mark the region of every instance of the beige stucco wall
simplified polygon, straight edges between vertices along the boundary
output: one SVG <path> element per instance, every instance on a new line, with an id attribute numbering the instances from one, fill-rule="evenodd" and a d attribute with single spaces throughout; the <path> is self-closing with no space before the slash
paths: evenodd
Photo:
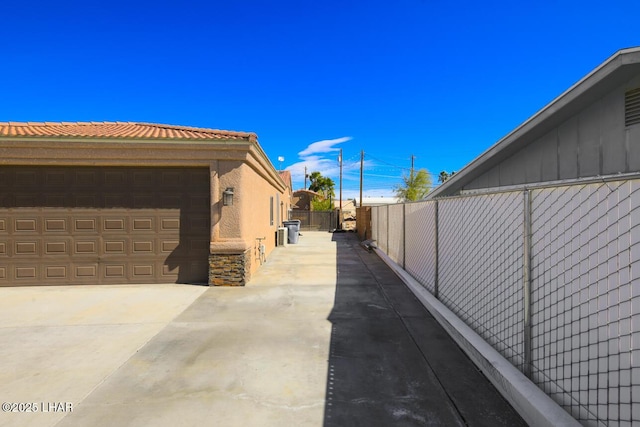
<path id="1" fill-rule="evenodd" d="M 247 256 L 251 258 L 247 264 L 246 279 L 261 266 L 255 251 L 258 237 L 267 237 L 264 241 L 267 257 L 274 248 L 277 228 L 286 217 L 291 203 L 291 193 L 259 145 L 256 141 L 200 141 L 194 142 L 158 140 L 120 140 L 93 138 L 61 138 L 7 137 L 0 140 L 0 165 L 30 165 L 39 164 L 109 166 L 157 166 L 210 167 L 211 213 L 210 254 L 215 254 Z M 229 187 L 234 187 L 234 206 L 222 206 L 222 192 Z M 274 207 L 274 222 L 270 223 L 270 202 L 272 196 Z"/>
<path id="2" fill-rule="evenodd" d="M 218 160 L 210 163 L 211 180 L 212 230 L 210 250 L 212 254 L 246 253 L 251 260 L 247 264 L 247 280 L 260 266 L 258 255 L 259 238 L 266 238 L 262 241 L 265 246 L 267 258 L 276 245 L 276 231 L 286 217 L 291 204 L 290 192 L 270 164 L 250 154 L 243 160 Z M 233 206 L 223 206 L 222 199 L 224 190 L 230 187 L 234 189 Z M 271 207 L 273 203 L 273 221 L 271 221 Z"/>

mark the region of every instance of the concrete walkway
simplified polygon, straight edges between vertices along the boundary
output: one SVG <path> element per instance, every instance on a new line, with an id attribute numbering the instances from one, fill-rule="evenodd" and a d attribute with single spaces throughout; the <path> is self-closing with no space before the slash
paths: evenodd
<path id="1" fill-rule="evenodd" d="M 39 413 L 2 412 L 0 418 L 1 426 L 380 426 L 465 425 L 508 426 L 525 425 L 394 274 L 377 256 L 362 249 L 352 233 L 303 232 L 299 244 L 277 249 L 245 288 L 213 288 L 177 285 L 29 288 L 0 288 L 0 398 L 3 402 L 36 403 Z M 50 410 L 68 408 L 71 404 L 73 412 Z"/>

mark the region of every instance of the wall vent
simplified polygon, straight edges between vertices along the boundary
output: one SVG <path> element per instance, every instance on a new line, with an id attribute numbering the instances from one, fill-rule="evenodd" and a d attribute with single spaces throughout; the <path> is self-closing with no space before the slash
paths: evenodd
<path id="1" fill-rule="evenodd" d="M 625 95 L 625 126 L 631 126 L 640 123 L 640 87 L 626 92 Z"/>

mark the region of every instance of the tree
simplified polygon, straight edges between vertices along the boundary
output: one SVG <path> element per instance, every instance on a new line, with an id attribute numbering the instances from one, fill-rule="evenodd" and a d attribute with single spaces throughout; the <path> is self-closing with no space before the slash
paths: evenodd
<path id="1" fill-rule="evenodd" d="M 449 173 L 445 171 L 441 171 L 438 177 L 438 181 L 441 183 L 443 183 L 450 178 L 457 172 L 453 171 L 450 173 Z"/>
<path id="2" fill-rule="evenodd" d="M 324 199 L 317 197 L 315 197 L 311 202 L 312 207 L 314 211 L 329 211 L 333 210 L 332 202 L 332 198 Z"/>
<path id="3" fill-rule="evenodd" d="M 313 172 L 309 175 L 310 181 L 309 190 L 322 194 L 326 198 L 331 196 L 335 197 L 335 193 L 334 190 L 335 184 L 331 178 L 322 176 L 320 172 L 316 171 L 317 172 Z"/>
<path id="4" fill-rule="evenodd" d="M 429 174 L 426 169 L 421 169 L 416 172 L 412 171 L 409 175 L 403 177 L 403 183 L 396 186 L 394 190 L 396 196 L 403 201 L 415 201 L 424 199 L 430 190 L 432 182 Z"/>

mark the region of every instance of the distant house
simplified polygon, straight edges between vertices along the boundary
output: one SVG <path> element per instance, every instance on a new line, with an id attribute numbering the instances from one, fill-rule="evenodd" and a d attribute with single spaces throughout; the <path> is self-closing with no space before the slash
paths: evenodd
<path id="1" fill-rule="evenodd" d="M 258 254 L 259 238 L 263 238 L 267 253 L 274 248 L 276 231 L 290 206 L 290 187 L 276 171 L 260 146 L 256 134 L 167 125 L 121 122 L 61 123 L 9 123 L 0 123 L 0 286 L 131 283 L 207 283 L 215 285 L 243 285 L 259 267 Z"/>
<path id="2" fill-rule="evenodd" d="M 322 194 L 309 190 L 296 190 L 298 191 L 293 192 L 292 205 L 292 209 L 309 210 L 313 210 L 311 202 L 314 198 L 318 197 L 323 198 Z"/>
<path id="3" fill-rule="evenodd" d="M 363 197 L 361 204 L 359 198 L 354 199 L 357 207 L 366 206 L 373 206 L 402 203 L 400 198 L 394 197 Z"/>

